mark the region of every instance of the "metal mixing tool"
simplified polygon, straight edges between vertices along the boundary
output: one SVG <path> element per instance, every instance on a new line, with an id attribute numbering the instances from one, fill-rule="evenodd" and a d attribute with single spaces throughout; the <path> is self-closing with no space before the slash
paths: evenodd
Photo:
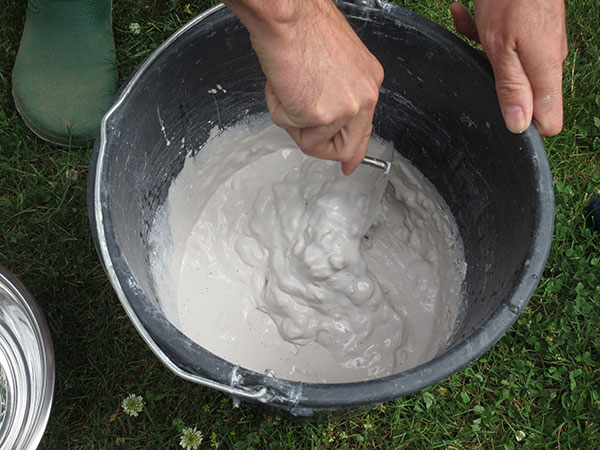
<path id="1" fill-rule="evenodd" d="M 394 151 L 392 146 L 389 146 L 389 155 L 385 155 L 390 161 L 369 156 L 365 156 L 361 163 L 362 164 L 373 168 L 379 172 L 371 185 L 366 188 L 369 189 L 368 198 L 367 214 L 365 220 L 363 231 L 363 234 L 366 234 L 373 224 L 378 214 L 380 205 L 381 205 L 387 184 L 392 163 Z"/>
<path id="2" fill-rule="evenodd" d="M 378 168 L 383 170 L 384 175 L 387 175 L 389 173 L 391 166 L 391 161 L 387 161 L 377 158 L 365 156 L 361 162 L 361 163 L 372 167 Z"/>

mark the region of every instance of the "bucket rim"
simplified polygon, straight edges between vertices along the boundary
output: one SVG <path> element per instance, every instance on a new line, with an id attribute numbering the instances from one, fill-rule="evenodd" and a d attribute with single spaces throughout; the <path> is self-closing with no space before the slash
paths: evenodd
<path id="1" fill-rule="evenodd" d="M 16 446 L 25 450 L 37 448 L 45 432 L 50 415 L 54 397 L 55 377 L 55 359 L 53 343 L 48 324 L 40 308 L 32 294 L 14 274 L 0 263 L 0 298 L 2 299 L 0 325 L 2 332 L 0 339 L 0 351 L 2 363 L 0 367 L 2 374 L 4 392 L 2 396 L 3 410 L 0 419 L 0 446 Z"/>

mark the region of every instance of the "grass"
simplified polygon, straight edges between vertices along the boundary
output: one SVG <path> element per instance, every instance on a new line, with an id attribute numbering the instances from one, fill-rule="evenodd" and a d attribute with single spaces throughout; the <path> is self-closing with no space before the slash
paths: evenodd
<path id="1" fill-rule="evenodd" d="M 569 2 L 567 10 L 570 52 L 564 67 L 565 129 L 560 136 L 544 140 L 554 176 L 556 195 L 556 228 L 553 246 L 541 283 L 520 319 L 492 350 L 458 374 L 420 392 L 338 421 L 314 423 L 273 416 L 244 404 L 236 408 L 226 396 L 179 379 L 166 370 L 148 350 L 131 325 L 110 286 L 96 256 L 87 219 L 86 179 L 90 150 L 60 148 L 40 141 L 29 132 L 16 112 L 10 92 L 10 75 L 24 19 L 25 1 L 4 2 L 0 14 L 0 262 L 17 274 L 34 294 L 45 313 L 53 335 L 57 365 L 55 398 L 52 414 L 40 449 L 178 449 L 184 427 L 195 427 L 205 435 L 201 448 L 251 449 L 313 448 L 326 449 L 426 449 L 600 448 L 600 237 L 585 226 L 584 206 L 600 195 L 600 119 L 600 65 L 600 7 L 596 0 Z M 208 2 L 180 2 L 176 0 L 114 0 L 114 21 L 120 73 L 123 80 L 141 60 L 178 28 L 208 6 Z M 402 4 L 448 27 L 451 23 L 446 0 L 407 0 Z M 120 404 L 130 393 L 143 396 L 145 407 L 136 418 L 126 415 Z M 130 22 L 140 23 L 141 33 L 135 36 L 128 30 Z"/>

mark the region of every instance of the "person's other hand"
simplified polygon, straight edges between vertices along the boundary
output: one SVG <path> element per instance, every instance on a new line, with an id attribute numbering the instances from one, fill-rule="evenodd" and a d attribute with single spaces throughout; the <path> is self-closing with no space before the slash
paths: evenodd
<path id="1" fill-rule="evenodd" d="M 374 111 L 383 77 L 383 69 L 377 60 L 367 49 L 331 0 L 289 0 L 267 1 L 239 0 L 226 2 L 248 29 L 252 43 L 267 79 L 265 91 L 267 105 L 273 122 L 285 129 L 304 153 L 313 156 L 342 162 L 342 171 L 346 174 L 352 173 L 367 153 Z"/>
<path id="2" fill-rule="evenodd" d="M 541 135 L 551 136 L 559 133 L 562 127 L 563 117 L 562 86 L 562 65 L 567 55 L 567 48 L 564 0 L 475 0 L 475 21 L 470 15 L 466 7 L 458 3 L 453 3 L 450 8 L 457 31 L 469 38 L 481 43 L 490 61 L 494 71 L 497 94 L 507 128 L 514 133 L 524 132 L 533 119 Z"/>

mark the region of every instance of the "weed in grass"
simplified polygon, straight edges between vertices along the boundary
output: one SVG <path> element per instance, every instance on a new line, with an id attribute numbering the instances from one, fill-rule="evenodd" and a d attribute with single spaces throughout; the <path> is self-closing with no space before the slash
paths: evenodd
<path id="1" fill-rule="evenodd" d="M 144 402 L 142 397 L 134 394 L 131 394 L 123 400 L 121 404 L 123 409 L 126 414 L 133 417 L 137 417 L 139 413 L 143 410 L 144 406 Z"/>
<path id="2" fill-rule="evenodd" d="M 198 431 L 196 427 L 187 427 L 182 430 L 181 434 L 180 443 L 181 447 L 186 450 L 197 450 L 202 442 L 203 440 L 203 434 Z"/>

